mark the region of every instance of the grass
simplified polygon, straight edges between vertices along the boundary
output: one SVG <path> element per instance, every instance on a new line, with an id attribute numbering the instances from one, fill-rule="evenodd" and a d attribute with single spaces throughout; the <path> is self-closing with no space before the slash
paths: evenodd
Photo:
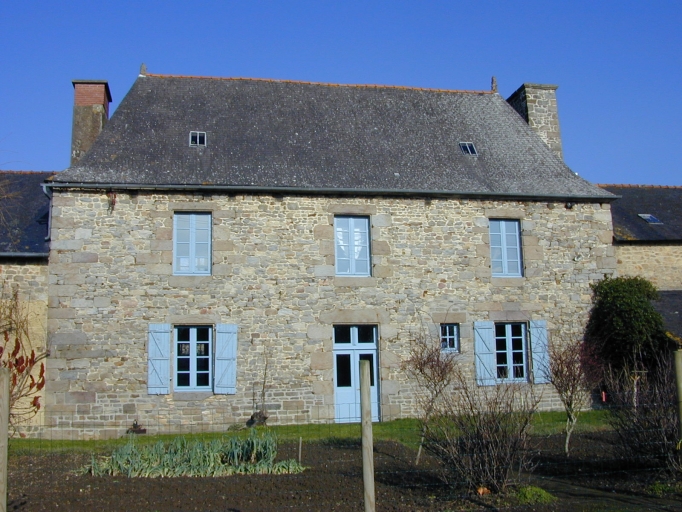
<path id="1" fill-rule="evenodd" d="M 109 452 L 128 443 L 128 435 L 120 438 L 103 440 L 62 440 L 13 438 L 9 440 L 9 456 L 41 452 L 73 452 L 100 453 Z M 326 424 L 280 425 L 258 427 L 258 430 L 266 430 L 274 433 L 280 443 L 298 442 L 300 437 L 305 442 L 319 442 L 333 440 L 361 439 L 361 424 Z M 373 424 L 374 441 L 397 441 L 411 448 L 417 448 L 419 444 L 419 421 L 415 419 L 401 419 Z M 541 412 L 536 414 L 533 420 L 533 435 L 543 436 L 563 433 L 566 415 L 562 412 Z M 608 430 L 607 412 L 602 410 L 585 411 L 580 417 L 575 432 L 588 432 Z M 134 436 L 138 445 L 155 444 L 159 441 L 170 441 L 178 435 L 176 434 Z M 184 437 L 192 441 L 209 441 L 222 438 L 226 432 L 214 433 L 182 433 Z M 244 438 L 248 437 L 250 429 L 229 430 L 229 434 Z"/>

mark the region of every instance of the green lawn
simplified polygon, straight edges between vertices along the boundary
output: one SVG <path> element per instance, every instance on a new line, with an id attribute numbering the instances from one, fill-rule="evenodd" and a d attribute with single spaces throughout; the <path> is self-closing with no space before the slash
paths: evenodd
<path id="1" fill-rule="evenodd" d="M 299 438 L 306 442 L 315 442 L 325 440 L 361 440 L 361 424 L 307 424 L 305 425 L 291 425 L 258 427 L 259 429 L 266 428 L 273 432 L 280 442 L 298 442 Z M 13 438 L 9 440 L 9 455 L 15 455 L 39 452 L 82 451 L 89 452 L 110 452 L 115 448 L 128 442 L 128 437 L 124 436 L 116 439 L 85 441 Z M 415 419 L 401 419 L 373 424 L 373 433 L 375 441 L 386 440 L 394 440 L 413 448 L 419 445 L 419 421 Z M 536 414 L 533 421 L 533 434 L 542 436 L 563 433 L 566 416 L 564 412 L 542 412 Z M 585 411 L 580 417 L 575 432 L 601 431 L 609 429 L 606 410 Z M 247 436 L 249 429 L 229 430 L 223 433 L 202 433 L 182 434 L 189 440 L 197 439 L 208 440 L 228 435 Z M 160 440 L 169 440 L 177 435 L 136 435 L 136 441 L 143 444 L 154 443 Z"/>

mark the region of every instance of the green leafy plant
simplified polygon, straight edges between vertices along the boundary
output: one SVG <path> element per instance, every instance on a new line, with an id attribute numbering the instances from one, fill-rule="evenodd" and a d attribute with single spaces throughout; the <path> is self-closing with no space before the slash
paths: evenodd
<path id="1" fill-rule="evenodd" d="M 658 298 L 657 290 L 653 284 L 641 277 L 618 277 L 605 279 L 591 286 L 593 293 L 593 305 L 586 329 L 585 340 L 605 366 L 617 372 L 626 369 L 630 371 L 638 371 L 649 369 L 658 361 L 657 355 L 674 347 L 673 340 L 665 333 L 662 317 L 654 308 L 651 302 Z"/>
<path id="2" fill-rule="evenodd" d="M 132 436 L 127 444 L 118 448 L 108 457 L 92 457 L 91 463 L 83 468 L 82 472 L 98 476 L 106 475 L 150 478 L 161 477 L 177 477 L 181 476 L 204 477 L 225 476 L 235 474 L 290 474 L 302 472 L 305 468 L 294 460 L 275 462 L 277 451 L 277 440 L 270 432 L 259 434 L 253 429 L 247 438 L 229 437 L 207 441 L 189 441 L 183 437 L 177 437 L 167 443 L 160 441 L 152 445 L 138 445 Z"/>
<path id="3" fill-rule="evenodd" d="M 515 492 L 520 505 L 549 504 L 556 501 L 556 497 L 543 489 L 535 486 L 522 486 Z"/>

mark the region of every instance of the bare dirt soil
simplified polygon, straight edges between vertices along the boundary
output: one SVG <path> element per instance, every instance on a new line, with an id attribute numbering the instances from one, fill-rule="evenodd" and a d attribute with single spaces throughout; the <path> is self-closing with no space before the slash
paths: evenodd
<path id="1" fill-rule="evenodd" d="M 90 460 L 90 455 L 42 453 L 10 456 L 8 476 L 8 510 L 33 511 L 209 511 L 247 512 L 256 511 L 364 511 L 361 448 L 359 443 L 338 441 L 331 443 L 311 443 L 303 446 L 302 463 L 309 468 L 303 474 L 278 476 L 264 475 L 211 478 L 161 478 L 153 479 L 80 475 L 75 472 Z M 397 443 L 379 442 L 375 447 L 376 502 L 378 511 L 531 510 L 542 511 L 563 511 L 682 510 L 682 493 L 667 492 L 662 498 L 649 493 L 652 482 L 670 480 L 660 470 L 642 460 L 626 460 L 619 454 L 610 433 L 575 436 L 573 457 L 567 461 L 561 453 L 563 439 L 558 436 L 538 440 L 535 459 L 537 466 L 532 475 L 523 475 L 519 483 L 540 486 L 558 498 L 552 505 L 521 506 L 511 492 L 506 496 L 479 496 L 464 489 L 454 489 L 442 484 L 439 463 L 427 457 L 419 466 L 414 466 L 415 452 Z M 286 445 L 280 447 L 278 459 L 298 457 L 298 446 Z"/>

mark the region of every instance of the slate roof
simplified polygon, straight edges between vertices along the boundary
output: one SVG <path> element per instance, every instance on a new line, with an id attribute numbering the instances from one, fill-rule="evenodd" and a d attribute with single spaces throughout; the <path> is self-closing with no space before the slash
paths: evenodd
<path id="1" fill-rule="evenodd" d="M 409 194 L 420 193 L 453 194 L 488 197 L 492 195 L 612 200 L 611 195 L 574 174 L 541 140 L 499 94 L 486 91 L 474 92 L 433 90 L 383 86 L 349 86 L 255 79 L 218 79 L 156 75 L 140 75 L 90 150 L 77 164 L 54 177 L 55 187 L 65 183 L 194 188 L 209 187 L 249 190 Z M 207 147 L 189 147 L 190 130 L 207 132 Z M 458 142 L 474 142 L 479 156 L 463 155 Z"/>
<path id="2" fill-rule="evenodd" d="M 611 208 L 614 226 L 614 238 L 617 243 L 682 243 L 682 187 L 623 185 L 600 185 L 600 187 L 621 197 L 612 203 Z M 652 214 L 663 224 L 652 224 L 639 217 L 639 214 Z"/>
<path id="3" fill-rule="evenodd" d="M 45 238 L 48 233 L 49 200 L 42 189 L 41 184 L 56 173 L 48 172 L 0 171 L 0 257 L 46 257 L 49 252 L 49 246 Z"/>
<path id="4" fill-rule="evenodd" d="M 659 291 L 659 300 L 653 303 L 656 310 L 663 316 L 665 328 L 678 336 L 682 336 L 682 290 L 671 290 L 667 291 Z"/>

